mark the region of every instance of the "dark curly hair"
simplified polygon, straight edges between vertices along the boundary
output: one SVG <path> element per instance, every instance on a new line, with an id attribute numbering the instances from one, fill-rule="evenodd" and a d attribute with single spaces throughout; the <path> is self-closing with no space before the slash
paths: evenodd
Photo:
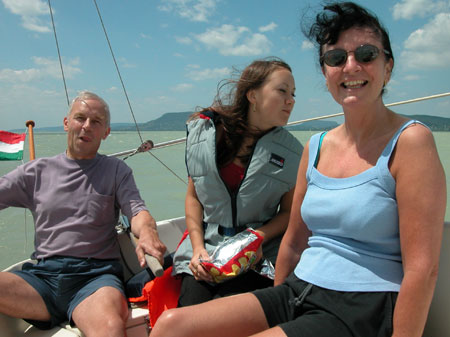
<path id="1" fill-rule="evenodd" d="M 217 93 L 212 105 L 197 112 L 192 115 L 191 119 L 197 118 L 202 113 L 208 110 L 215 111 L 215 121 L 216 126 L 223 125 L 223 133 L 217 144 L 217 163 L 219 168 L 223 167 L 236 157 L 238 157 L 244 165 L 248 162 L 255 142 L 246 149 L 243 154 L 238 155 L 245 137 L 252 137 L 255 141 L 265 133 L 260 130 L 252 129 L 248 124 L 248 112 L 250 107 L 250 103 L 247 98 L 247 94 L 250 90 L 257 89 L 262 86 L 268 76 L 278 69 L 283 68 L 292 71 L 289 65 L 279 58 L 272 57 L 254 61 L 249 65 L 240 73 L 235 69 L 235 73 L 239 74 L 237 79 L 229 79 L 219 82 Z"/>
<path id="2" fill-rule="evenodd" d="M 394 58 L 388 33 L 375 14 L 371 13 L 366 9 L 352 2 L 334 2 L 323 5 L 323 11 L 316 15 L 315 20 L 311 25 L 305 20 L 302 21 L 301 27 L 304 34 L 307 38 L 318 46 L 319 58 L 320 67 L 323 67 L 322 52 L 323 45 L 328 44 L 333 45 L 338 41 L 340 34 L 344 31 L 354 27 L 367 28 L 372 29 L 374 33 L 378 35 L 383 46 L 389 53 L 384 53 L 387 60 L 392 59 L 394 62 Z"/>

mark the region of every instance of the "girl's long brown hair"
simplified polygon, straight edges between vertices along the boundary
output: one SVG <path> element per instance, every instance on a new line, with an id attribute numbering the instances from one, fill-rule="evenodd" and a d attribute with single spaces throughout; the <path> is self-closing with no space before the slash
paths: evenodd
<path id="1" fill-rule="evenodd" d="M 259 130 L 251 129 L 248 124 L 248 112 L 250 107 L 250 103 L 247 98 L 247 94 L 250 90 L 257 89 L 262 86 L 268 76 L 278 69 L 283 68 L 292 72 L 290 66 L 279 58 L 272 57 L 259 60 L 255 60 L 243 70 L 237 80 L 229 79 L 221 81 L 218 86 L 217 94 L 211 106 L 206 108 L 202 108 L 191 116 L 189 120 L 197 118 L 201 114 L 209 110 L 215 112 L 215 116 L 214 120 L 216 127 L 222 126 L 223 130 L 222 134 L 217 144 L 217 163 L 219 168 L 221 168 L 237 157 L 238 157 L 245 166 L 250 158 L 254 142 L 264 134 Z M 244 138 L 253 138 L 255 141 L 249 143 L 252 144 L 238 155 L 242 145 Z M 223 93 L 226 88 L 230 88 L 224 95 Z"/>

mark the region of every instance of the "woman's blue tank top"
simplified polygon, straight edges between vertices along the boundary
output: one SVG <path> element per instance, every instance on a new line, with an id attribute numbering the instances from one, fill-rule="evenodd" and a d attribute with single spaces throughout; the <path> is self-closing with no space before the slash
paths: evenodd
<path id="1" fill-rule="evenodd" d="M 407 122 L 398 130 L 385 147 L 375 166 L 355 176 L 344 178 L 332 178 L 322 175 L 315 167 L 316 157 L 319 153 L 320 134 L 316 134 L 310 139 L 309 152 L 309 162 L 306 175 L 308 186 L 301 208 L 301 215 L 312 234 L 309 240 L 309 246 L 303 253 L 299 262 L 294 271 L 297 277 L 318 286 L 338 291 L 399 291 L 403 276 L 399 234 L 399 225 L 396 194 L 396 183 L 389 170 L 388 163 L 401 133 L 407 126 L 418 121 L 411 120 Z"/>

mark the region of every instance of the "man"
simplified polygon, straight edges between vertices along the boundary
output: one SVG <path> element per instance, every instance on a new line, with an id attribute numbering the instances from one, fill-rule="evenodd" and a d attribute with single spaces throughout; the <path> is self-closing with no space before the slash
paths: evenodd
<path id="1" fill-rule="evenodd" d="M 99 145 L 110 133 L 110 117 L 108 105 L 98 95 L 88 92 L 81 92 L 73 101 L 68 115 L 64 119 L 64 129 L 67 133 L 68 143 L 66 152 L 50 158 L 42 158 L 25 164 L 0 178 L 0 209 L 11 206 L 29 208 L 33 215 L 35 223 L 35 249 L 34 256 L 38 261 L 37 265 L 25 265 L 21 272 L 0 272 L 0 312 L 14 317 L 23 318 L 40 328 L 47 329 L 67 320 L 74 324 L 87 336 L 125 336 L 125 323 L 129 312 L 121 279 L 122 270 L 119 260 L 120 255 L 115 228 L 120 211 L 130 219 L 132 233 L 140 239 L 136 249 L 141 266 L 145 265 L 144 252 L 154 256 L 161 262 L 166 248 L 158 237 L 155 220 L 151 216 L 140 196 L 130 169 L 123 161 L 98 154 Z"/>

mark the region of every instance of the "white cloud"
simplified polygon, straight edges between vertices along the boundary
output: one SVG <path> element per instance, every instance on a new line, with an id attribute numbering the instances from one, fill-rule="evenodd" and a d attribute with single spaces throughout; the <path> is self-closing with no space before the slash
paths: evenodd
<path id="1" fill-rule="evenodd" d="M 253 56 L 267 53 L 270 51 L 271 43 L 265 35 L 258 33 L 252 34 L 249 28 L 242 26 L 237 27 L 229 24 L 225 24 L 220 27 L 213 29 L 209 29 L 204 33 L 195 36 L 198 40 L 204 44 L 209 48 L 213 48 L 218 50 L 220 54 L 227 56 L 231 55 L 236 56 Z"/>
<path id="2" fill-rule="evenodd" d="M 5 7 L 7 9 L 12 13 L 21 16 L 22 22 L 22 26 L 27 29 L 33 31 L 40 33 L 47 33 L 51 31 L 50 26 L 48 22 L 44 22 L 38 16 L 44 15 L 48 18 L 49 12 L 47 3 L 42 0 L 2 0 Z"/>
<path id="3" fill-rule="evenodd" d="M 420 76 L 416 75 L 407 75 L 403 78 L 407 81 L 415 81 L 420 80 Z"/>
<path id="4" fill-rule="evenodd" d="M 14 128 L 25 128 L 25 121 L 31 119 L 35 121 L 36 127 L 62 125 L 62 121 L 67 109 L 67 103 L 65 95 L 62 90 L 53 90 L 46 87 L 42 89 L 42 85 L 33 86 L 26 83 L 19 83 L 15 84 L 5 85 L 1 86 L 2 94 L 0 97 L 0 103 L 2 107 L 2 115 L 10 116 L 7 119 L 3 118 L 2 123 L 2 129 L 6 130 Z M 64 148 L 64 144 L 60 145 Z"/>
<path id="5" fill-rule="evenodd" d="M 304 40 L 302 43 L 301 49 L 304 50 L 309 50 L 314 49 L 314 44 L 311 42 L 307 40 Z"/>
<path id="6" fill-rule="evenodd" d="M 175 39 L 178 43 L 188 45 L 192 43 L 192 39 L 188 37 L 175 37 Z"/>
<path id="7" fill-rule="evenodd" d="M 216 0 L 163 0 L 163 4 L 157 8 L 162 11 L 169 12 L 175 11 L 178 15 L 191 21 L 202 22 L 207 22 L 209 16 L 213 15 L 216 5 Z"/>
<path id="8" fill-rule="evenodd" d="M 46 78 L 53 78 L 60 79 L 61 75 L 59 62 L 55 60 L 39 57 L 32 57 L 36 67 L 28 69 L 16 70 L 7 68 L 3 69 L 0 69 L 0 82 L 19 83 L 24 83 L 36 81 Z M 74 59 L 63 65 L 65 77 L 68 79 L 72 78 L 82 70 L 76 67 L 79 63 L 79 59 Z"/>
<path id="9" fill-rule="evenodd" d="M 187 76 L 189 78 L 193 80 L 198 81 L 210 79 L 222 78 L 226 77 L 230 75 L 231 71 L 229 68 L 225 67 L 223 68 L 208 69 L 198 70 L 192 70 L 188 71 Z"/>
<path id="10" fill-rule="evenodd" d="M 158 95 L 157 100 L 161 102 L 165 102 L 170 101 L 170 97 L 162 95 L 160 96 L 159 97 Z"/>
<path id="11" fill-rule="evenodd" d="M 423 17 L 430 14 L 436 14 L 440 12 L 448 10 L 450 7 L 450 1 L 446 0 L 401 0 L 401 2 L 394 5 L 393 10 L 393 15 L 394 19 L 411 19 L 416 16 Z"/>
<path id="12" fill-rule="evenodd" d="M 276 23 L 272 22 L 271 23 L 265 26 L 259 27 L 259 31 L 262 32 L 266 32 L 275 30 L 278 26 Z"/>
<path id="13" fill-rule="evenodd" d="M 32 69 L 16 70 L 5 68 L 7 69 L 4 69 L 0 70 L 0 81 L 9 82 L 29 82 L 36 79 L 40 77 L 40 73 L 38 69 Z"/>
<path id="14" fill-rule="evenodd" d="M 439 107 L 444 108 L 448 108 L 450 105 L 450 101 L 448 100 L 444 101 L 440 101 L 438 104 Z"/>
<path id="15" fill-rule="evenodd" d="M 180 92 L 184 92 L 189 90 L 193 88 L 193 85 L 188 83 L 181 83 L 172 88 L 173 91 Z"/>
<path id="16" fill-rule="evenodd" d="M 135 68 L 136 66 L 135 64 L 129 63 L 127 59 L 123 57 L 120 57 L 119 60 L 121 64 L 122 67 L 127 68 Z"/>
<path id="17" fill-rule="evenodd" d="M 450 60 L 450 13 L 440 13 L 431 21 L 421 28 L 413 32 L 404 43 L 405 50 L 401 54 L 402 64 L 404 64 L 410 68 L 449 68 L 448 60 Z"/>
<path id="18" fill-rule="evenodd" d="M 18 15 L 33 16 L 39 15 L 48 14 L 48 8 L 47 3 L 42 0 L 2 0 L 4 6 L 8 9 L 13 13 Z"/>

